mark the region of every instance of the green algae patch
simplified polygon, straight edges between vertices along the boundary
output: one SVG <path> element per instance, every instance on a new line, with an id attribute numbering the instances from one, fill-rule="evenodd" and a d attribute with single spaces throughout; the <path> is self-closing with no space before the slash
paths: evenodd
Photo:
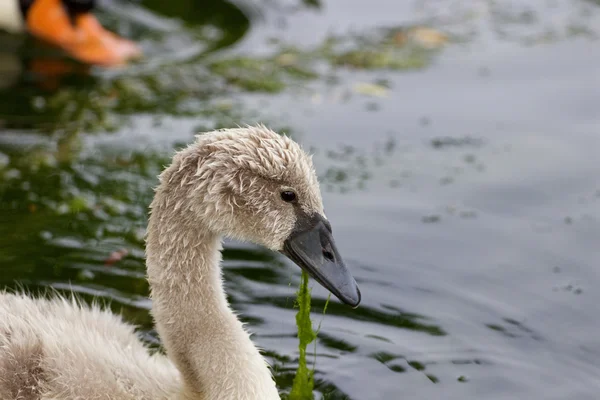
<path id="1" fill-rule="evenodd" d="M 210 64 L 209 68 L 215 75 L 223 78 L 227 84 L 235 86 L 242 90 L 249 92 L 256 92 L 277 93 L 282 91 L 288 87 L 294 80 L 310 80 L 319 77 L 312 69 L 300 63 L 295 55 L 288 52 L 282 51 L 271 57 L 259 58 L 241 56 L 235 58 L 218 60 Z"/>
<path id="2" fill-rule="evenodd" d="M 413 27 L 405 27 L 385 28 L 356 35 L 332 37 L 321 47 L 322 56 L 334 67 L 345 67 L 366 70 L 390 70 L 395 71 L 421 69 L 430 65 L 434 56 L 445 46 L 449 39 L 444 33 L 425 27 L 417 26 Z"/>
<path id="3" fill-rule="evenodd" d="M 306 350 L 308 345 L 316 339 L 316 333 L 313 329 L 310 317 L 311 299 L 311 291 L 308 286 L 309 281 L 309 277 L 307 273 L 303 271 L 300 287 L 297 296 L 298 311 L 296 315 L 296 323 L 298 328 L 299 348 L 299 364 L 293 382 L 292 388 L 288 398 L 290 400 L 306 400 L 313 399 L 314 377 L 314 370 L 309 370 L 307 366 L 306 357 Z"/>
<path id="4" fill-rule="evenodd" d="M 294 377 L 291 391 L 286 399 L 291 400 L 313 400 L 315 366 L 316 364 L 316 339 L 321 327 L 321 321 L 316 331 L 313 328 L 310 316 L 311 306 L 311 290 L 308 286 L 309 282 L 309 275 L 303 271 L 300 286 L 297 295 L 297 301 L 298 311 L 296 315 L 296 322 L 298 330 L 299 347 L 299 359 L 295 377 Z M 306 349 L 311 342 L 315 342 L 313 368 L 309 369 L 307 365 Z M 323 315 L 325 314 L 330 297 L 329 295 L 323 308 Z"/>

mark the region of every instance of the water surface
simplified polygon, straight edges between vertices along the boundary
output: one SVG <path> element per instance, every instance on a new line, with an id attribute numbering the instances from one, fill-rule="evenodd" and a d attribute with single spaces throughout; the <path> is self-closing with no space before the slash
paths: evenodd
<path id="1" fill-rule="evenodd" d="M 314 152 L 328 214 L 341 251 L 360 284 L 364 303 L 355 311 L 332 300 L 324 318 L 320 314 L 328 293 L 314 284 L 314 323 L 323 320 L 316 348 L 316 396 L 334 399 L 596 399 L 600 388 L 598 239 L 600 235 L 600 181 L 598 177 L 600 76 L 597 29 L 600 11 L 595 1 L 474 1 L 435 2 L 360 1 L 232 3 L 213 1 L 200 8 L 190 1 L 178 0 L 172 8 L 152 0 L 136 4 L 106 3 L 101 16 L 109 26 L 141 41 L 148 56 L 145 62 L 122 71 L 87 70 L 65 61 L 31 39 L 1 36 L 0 149 L 0 285 L 23 285 L 37 292 L 51 287 L 109 300 L 113 309 L 141 327 L 145 340 L 159 345 L 149 314 L 148 287 L 144 277 L 143 242 L 147 208 L 158 173 L 175 149 L 192 140 L 196 131 L 261 121 L 288 133 Z M 294 300 L 301 272 L 281 256 L 250 245 L 227 241 L 224 266 L 229 297 L 267 353 L 282 393 L 289 391 L 298 360 Z M 447 35 L 448 40 L 401 49 L 381 65 L 362 65 L 376 56 L 356 59 L 360 51 L 388 52 L 381 28 L 405 28 L 422 26 Z M 51 74 L 39 62 L 57 62 L 67 72 Z M 327 44 L 332 35 L 339 37 L 335 49 Z"/>

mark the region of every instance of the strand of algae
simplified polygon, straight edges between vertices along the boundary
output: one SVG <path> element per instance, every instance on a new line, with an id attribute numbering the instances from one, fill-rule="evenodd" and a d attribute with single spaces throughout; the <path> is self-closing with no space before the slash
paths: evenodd
<path id="1" fill-rule="evenodd" d="M 293 382 L 291 391 L 287 400 L 311 400 L 315 397 L 313 396 L 314 382 L 314 365 L 316 365 L 316 341 L 315 344 L 315 360 L 312 371 L 308 369 L 306 361 L 306 349 L 309 344 L 315 340 L 321 325 L 320 323 L 317 331 L 313 331 L 312 322 L 310 318 L 311 302 L 311 291 L 308 286 L 309 280 L 309 275 L 303 271 L 300 286 L 297 295 L 297 299 L 298 311 L 296 315 L 296 322 L 298 330 L 299 346 L 299 361 L 297 370 Z M 322 312 L 325 313 L 329 300 L 329 296 Z"/>

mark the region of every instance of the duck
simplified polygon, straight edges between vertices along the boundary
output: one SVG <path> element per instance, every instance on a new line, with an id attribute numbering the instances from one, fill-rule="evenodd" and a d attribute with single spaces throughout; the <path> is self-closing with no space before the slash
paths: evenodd
<path id="1" fill-rule="evenodd" d="M 0 5 L 0 29 L 14 34 L 28 33 L 52 45 L 61 49 L 74 59 L 85 64 L 109 67 L 123 65 L 130 61 L 141 57 L 142 52 L 139 46 L 134 42 L 119 36 L 105 29 L 99 22 L 92 12 L 96 5 L 96 0 L 1 0 Z"/>
<path id="2" fill-rule="evenodd" d="M 190 145 L 175 153 L 171 163 L 161 174 L 151 203 L 146 236 L 146 266 L 155 327 L 165 351 L 151 353 L 135 334 L 135 328 L 110 311 L 94 304 L 86 305 L 72 295 L 56 295 L 46 298 L 34 298 L 22 292 L 0 292 L 0 399 L 108 400 L 277 400 L 280 396 L 268 364 L 252 341 L 249 333 L 227 302 L 221 266 L 222 239 L 226 237 L 253 243 L 284 255 L 344 303 L 355 309 L 361 301 L 361 291 L 335 244 L 331 225 L 325 214 L 318 180 L 311 158 L 297 142 L 262 125 L 217 130 L 199 135 Z"/>

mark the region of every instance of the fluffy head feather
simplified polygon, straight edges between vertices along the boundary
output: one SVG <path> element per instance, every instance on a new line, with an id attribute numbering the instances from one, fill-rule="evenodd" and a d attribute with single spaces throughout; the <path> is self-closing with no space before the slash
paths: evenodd
<path id="1" fill-rule="evenodd" d="M 161 215 L 169 214 L 181 223 L 194 225 L 198 219 L 214 233 L 261 244 L 273 250 L 279 250 L 292 230 L 299 211 L 309 214 L 324 212 L 317 178 L 311 158 L 297 143 L 262 126 L 208 132 L 198 136 L 195 142 L 174 156 L 173 162 L 160 176 L 160 183 L 152 208 L 163 207 Z M 293 205 L 282 200 L 281 191 L 292 190 L 297 194 L 297 202 Z M 190 212 L 180 212 L 181 207 Z"/>

